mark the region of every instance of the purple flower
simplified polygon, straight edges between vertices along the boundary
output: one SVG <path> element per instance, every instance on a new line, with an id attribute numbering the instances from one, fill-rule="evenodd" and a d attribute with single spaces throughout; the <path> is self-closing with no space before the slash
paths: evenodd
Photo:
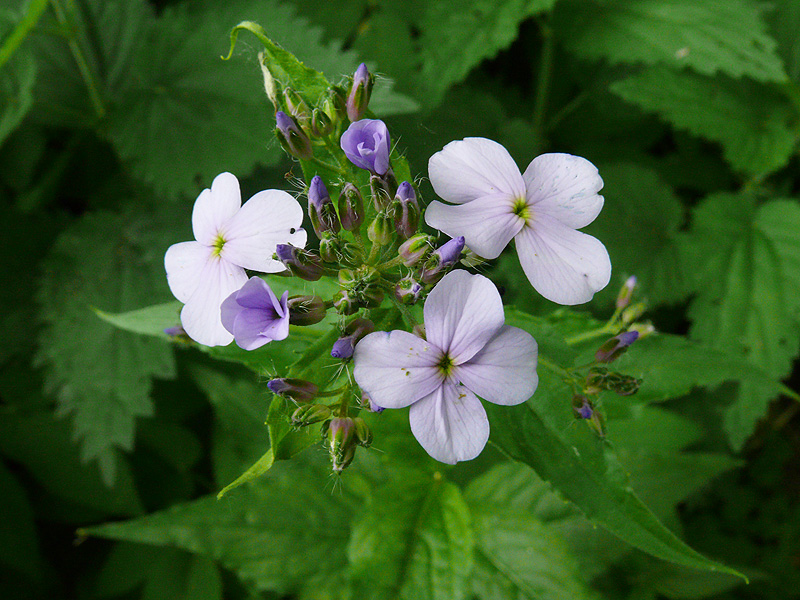
<path id="1" fill-rule="evenodd" d="M 351 124 L 341 137 L 340 144 L 348 159 L 356 166 L 383 176 L 389 169 L 390 137 L 386 126 L 381 120 L 362 119 Z"/>
<path id="2" fill-rule="evenodd" d="M 375 332 L 362 339 L 356 347 L 354 377 L 364 393 L 381 408 L 410 408 L 411 431 L 426 451 L 435 459 L 450 464 L 474 458 L 481 452 L 489 437 L 489 422 L 478 396 L 489 402 L 502 405 L 515 405 L 526 401 L 538 387 L 538 376 L 536 371 L 538 348 L 532 336 L 523 330 L 505 325 L 502 301 L 494 284 L 486 278 L 459 270 L 447 274 L 428 296 L 423 310 L 427 340 L 404 331 Z"/>
<path id="3" fill-rule="evenodd" d="M 626 351 L 628 347 L 636 341 L 639 337 L 639 332 L 634 330 L 624 332 L 606 341 L 598 350 L 595 355 L 595 361 L 600 362 L 609 363 L 614 361 Z"/>
<path id="4" fill-rule="evenodd" d="M 289 332 L 288 290 L 279 300 L 266 283 L 258 277 L 251 277 L 240 289 L 229 296 L 223 301 L 220 308 L 222 325 L 233 335 L 237 345 L 246 350 L 253 350 L 262 346 L 271 341 L 285 339 Z"/>

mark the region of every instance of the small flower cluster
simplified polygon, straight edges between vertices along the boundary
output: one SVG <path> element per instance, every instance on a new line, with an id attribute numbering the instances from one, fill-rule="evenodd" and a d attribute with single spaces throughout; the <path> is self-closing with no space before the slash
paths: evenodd
<path id="1" fill-rule="evenodd" d="M 192 218 L 195 241 L 176 244 L 168 250 L 164 261 L 171 291 L 182 302 L 181 325 L 191 339 L 209 346 L 235 343 L 249 352 L 291 335 L 292 326 L 313 325 L 329 317 L 338 334 L 329 354 L 342 367 L 330 381 L 313 383 L 297 376 L 308 373 L 307 365 L 268 382 L 269 390 L 297 405 L 290 418 L 297 428 L 320 423 L 335 472 L 351 463 L 357 446 L 369 447 L 373 436 L 351 399 L 361 397 L 361 407 L 373 412 L 410 406 L 411 431 L 430 455 L 446 464 L 471 459 L 479 454 L 489 438 L 489 423 L 480 399 L 505 406 L 525 402 L 537 388 L 538 345 L 529 333 L 506 325 L 500 293 L 488 278 L 455 269 L 465 251 L 486 259 L 496 258 L 513 239 L 526 278 L 544 297 L 562 304 L 585 303 L 609 282 L 611 268 L 607 251 L 597 239 L 577 231 L 592 222 L 603 207 L 602 181 L 595 167 L 585 159 L 565 154 L 540 155 L 521 173 L 505 148 L 489 139 L 472 138 L 451 142 L 429 160 L 429 176 L 435 192 L 446 202 L 432 201 L 426 209 L 404 163 L 393 153 L 389 131 L 382 121 L 366 117 L 374 79 L 363 63 L 345 86 L 334 86 L 314 101 L 271 80 L 268 93 L 275 107 L 276 137 L 286 152 L 300 162 L 309 181 L 303 192 L 316 245 L 306 248 L 310 233 L 303 229 L 304 211 L 299 201 L 282 190 L 263 190 L 242 205 L 238 180 L 229 173 L 220 174 L 196 201 Z M 275 293 L 263 277 L 248 277 L 246 271 L 287 274 L 312 282 L 328 276 L 338 284 L 338 291 L 329 298 Z M 598 351 L 598 362 L 609 362 L 636 339 L 624 333 Z M 610 374 L 595 369 L 590 376 L 594 387 L 625 386 Z M 589 419 L 595 412 L 588 398 L 575 409 L 581 418 Z M 442 243 L 421 228 L 422 222 L 452 238 Z M 403 321 L 409 330 L 380 331 L 376 324 L 389 329 Z M 343 374 L 353 361 L 354 382 Z M 424 300 L 421 324 L 414 306 Z"/>

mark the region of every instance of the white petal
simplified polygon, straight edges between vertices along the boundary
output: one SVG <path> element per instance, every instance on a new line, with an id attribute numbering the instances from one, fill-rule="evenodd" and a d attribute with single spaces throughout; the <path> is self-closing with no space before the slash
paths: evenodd
<path id="1" fill-rule="evenodd" d="M 461 269 L 449 273 L 438 283 L 428 296 L 424 306 L 424 320 L 427 339 L 448 354 L 454 364 L 460 364 L 469 360 L 497 333 L 504 323 L 504 312 L 501 298 L 494 284 L 482 275 L 471 275 Z"/>
<path id="2" fill-rule="evenodd" d="M 446 201 L 459 204 L 469 202 L 486 195 L 504 194 L 516 198 L 525 198 L 525 184 L 516 163 L 504 147 L 498 143 L 484 138 L 465 138 L 464 140 L 451 142 L 429 159 L 429 177 L 436 193 Z"/>
<path id="3" fill-rule="evenodd" d="M 497 335 L 488 342 L 468 363 L 455 367 L 453 375 L 462 384 L 484 399 L 499 405 L 514 405 L 524 402 L 532 396 L 538 385 L 537 365 L 538 351 L 537 343 L 529 333 L 514 327 L 504 326 Z"/>
<path id="4" fill-rule="evenodd" d="M 221 321 L 221 304 L 228 296 L 243 286 L 247 280 L 247 276 L 242 268 L 235 266 L 220 258 L 214 257 L 207 261 L 206 265 L 201 275 L 199 285 L 180 313 L 182 325 L 188 336 L 198 342 L 207 346 L 228 345 L 233 339 L 233 335 L 224 328 Z"/>
<path id="5" fill-rule="evenodd" d="M 572 305 L 588 302 L 596 292 L 604 288 L 609 282 L 611 271 L 611 263 L 604 245 L 595 238 L 568 227 L 553 217 L 538 215 L 533 225 L 522 230 L 515 239 L 520 262 L 527 277 L 535 289 L 546 298 L 559 304 Z"/>
<path id="6" fill-rule="evenodd" d="M 359 386 L 378 405 L 385 408 L 402 408 L 429 394 L 443 383 L 444 376 L 436 365 L 442 359 L 442 351 L 432 344 L 405 331 L 396 330 L 389 332 L 374 332 L 364 337 L 356 346 L 354 356 L 354 377 Z"/>
<path id="7" fill-rule="evenodd" d="M 210 246 L 215 243 L 221 226 L 239 210 L 241 205 L 241 196 L 239 183 L 236 177 L 230 173 L 225 172 L 219 175 L 213 180 L 211 188 L 203 190 L 195 202 L 192 217 L 192 223 L 195 239 L 201 243 Z"/>
<path id="8" fill-rule="evenodd" d="M 213 249 L 196 242 L 183 242 L 170 246 L 166 252 L 164 261 L 168 284 L 172 293 L 179 301 L 186 303 L 197 288 L 201 279 L 201 275 L 204 269 Z"/>
<path id="9" fill-rule="evenodd" d="M 443 463 L 454 464 L 459 461 L 470 460 L 478 456 L 485 446 L 489 436 L 489 423 L 484 409 L 477 397 L 465 387 L 446 384 L 436 391 L 414 404 L 410 410 L 410 424 L 412 432 L 423 448 L 434 458 Z"/>
<path id="10" fill-rule="evenodd" d="M 566 225 L 574 229 L 579 229 L 594 221 L 604 205 L 604 198 L 596 193 L 603 187 L 603 182 L 596 167 L 586 159 L 568 154 L 552 153 L 539 156 L 532 161 L 523 175 L 527 190 L 527 199 L 535 214 L 542 212 L 556 218 Z"/>
<path id="11" fill-rule="evenodd" d="M 303 210 L 298 201 L 287 193 L 279 190 L 267 190 L 258 193 L 248 200 L 232 218 L 222 226 L 222 234 L 226 241 L 220 254 L 227 260 L 244 268 L 261 272 L 270 273 L 284 271 L 285 267 L 281 262 L 272 259 L 277 244 L 290 243 L 297 247 L 304 247 L 306 242 L 306 232 L 301 227 L 303 219 Z"/>
<path id="12" fill-rule="evenodd" d="M 464 236 L 466 245 L 479 255 L 488 259 L 496 258 L 525 224 L 524 220 L 513 213 L 514 198 L 510 196 L 501 194 L 490 196 L 484 196 L 466 204 L 456 205 L 448 205 L 434 201 L 426 208 L 425 217 L 427 224 L 453 237 Z"/>

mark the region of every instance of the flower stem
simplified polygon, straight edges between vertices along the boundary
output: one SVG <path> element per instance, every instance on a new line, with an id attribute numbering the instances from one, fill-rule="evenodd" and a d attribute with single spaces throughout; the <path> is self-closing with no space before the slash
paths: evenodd
<path id="1" fill-rule="evenodd" d="M 554 373 L 559 375 L 567 380 L 571 380 L 575 378 L 572 373 L 560 366 L 539 355 L 538 360 L 538 364 L 546 368 Z"/>
<path id="2" fill-rule="evenodd" d="M 398 255 L 386 262 L 376 266 L 379 271 L 384 271 L 392 269 L 397 266 L 401 265 L 403 262 L 403 257 Z"/>
<path id="3" fill-rule="evenodd" d="M 575 345 L 579 343 L 615 333 L 615 332 L 606 325 L 598 329 L 591 330 L 566 338 L 565 340 L 568 345 Z"/>
<path id="4" fill-rule="evenodd" d="M 338 166 L 326 162 L 314 156 L 312 156 L 307 160 L 324 169 L 328 170 L 337 174 L 342 177 L 346 177 L 347 175 L 346 171 Z"/>

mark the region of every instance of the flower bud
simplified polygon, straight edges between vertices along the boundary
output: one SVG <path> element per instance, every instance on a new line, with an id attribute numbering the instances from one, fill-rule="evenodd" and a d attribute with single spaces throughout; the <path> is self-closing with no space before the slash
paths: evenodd
<path id="1" fill-rule="evenodd" d="M 352 357 L 357 343 L 364 337 L 375 330 L 374 324 L 370 320 L 362 318 L 356 318 L 344 329 L 344 335 L 337 340 L 334 344 L 331 353 L 331 357 L 339 359 L 348 359 Z"/>
<path id="2" fill-rule="evenodd" d="M 352 123 L 340 138 L 340 146 L 351 163 L 358 167 L 369 171 L 374 174 L 383 175 L 390 169 L 390 158 L 391 142 L 388 129 L 383 121 L 372 119 L 364 119 Z"/>
<path id="3" fill-rule="evenodd" d="M 656 332 L 656 330 L 652 323 L 648 322 L 642 323 L 635 323 L 630 326 L 630 331 L 637 331 L 639 334 L 639 339 L 642 339 Z"/>
<path id="4" fill-rule="evenodd" d="M 368 237 L 371 241 L 380 245 L 388 245 L 392 240 L 394 229 L 392 219 L 386 211 L 380 211 L 369 225 L 367 232 Z"/>
<path id="5" fill-rule="evenodd" d="M 308 206 L 309 215 L 314 229 L 318 237 L 322 237 L 325 232 L 332 232 L 337 233 L 340 229 L 340 224 L 335 207 L 330 197 L 327 189 L 322 180 L 319 176 L 314 176 L 310 182 L 307 194 L 309 203 Z"/>
<path id="6" fill-rule="evenodd" d="M 403 264 L 407 267 L 413 266 L 425 258 L 432 251 L 434 238 L 430 235 L 419 233 L 407 239 L 398 249 L 398 253 L 402 258 Z"/>
<path id="7" fill-rule="evenodd" d="M 631 345 L 638 339 L 639 335 L 638 331 L 627 331 L 616 336 L 606 341 L 597 351 L 595 355 L 595 361 L 601 363 L 608 363 L 612 362 L 621 356 L 627 349 Z"/>
<path id="8" fill-rule="evenodd" d="M 314 108 L 311 117 L 311 133 L 318 138 L 322 138 L 330 134 L 333 130 L 334 124 L 330 117 L 323 110 L 318 108 Z"/>
<path id="9" fill-rule="evenodd" d="M 643 302 L 638 302 L 627 307 L 622 311 L 621 318 L 622 325 L 626 327 L 635 321 L 644 314 L 647 305 Z"/>
<path id="10" fill-rule="evenodd" d="M 415 191 L 409 182 L 404 182 L 399 185 L 392 207 L 394 212 L 395 226 L 396 230 L 402 239 L 407 239 L 413 235 L 416 231 L 419 223 L 420 211 Z"/>
<path id="11" fill-rule="evenodd" d="M 395 296 L 401 304 L 412 305 L 416 303 L 419 299 L 423 290 L 423 286 L 410 275 L 400 280 L 395 287 Z"/>
<path id="12" fill-rule="evenodd" d="M 286 87 L 283 94 L 285 103 L 290 115 L 292 115 L 304 128 L 309 124 L 311 115 L 308 105 L 294 88 Z"/>
<path id="13" fill-rule="evenodd" d="M 575 414 L 575 418 L 587 420 L 591 418 L 594 413 L 594 408 L 591 402 L 587 396 L 580 394 L 575 394 L 572 399 L 572 406 Z"/>
<path id="14" fill-rule="evenodd" d="M 465 238 L 462 236 L 450 240 L 435 250 L 425 263 L 422 270 L 421 277 L 422 282 L 426 284 L 432 283 L 444 276 L 449 269 L 457 263 L 465 244 Z"/>
<path id="15" fill-rule="evenodd" d="M 308 281 L 318 281 L 324 272 L 320 257 L 312 253 L 296 247 L 290 244 L 278 244 L 275 252 L 277 259 L 283 263 L 295 276 Z"/>
<path id="16" fill-rule="evenodd" d="M 324 301 L 319 296 L 303 295 L 288 298 L 289 318 L 290 324 L 301 326 L 306 326 L 313 325 L 322 321 L 326 315 L 326 309 Z"/>
<path id="17" fill-rule="evenodd" d="M 330 418 L 331 412 L 330 408 L 326 405 L 314 404 L 309 404 L 298 407 L 291 416 L 292 424 L 298 428 L 307 426 L 324 421 Z"/>
<path id="18" fill-rule="evenodd" d="M 585 390 L 594 393 L 604 390 L 611 391 L 623 396 L 633 395 L 637 392 L 641 384 L 641 380 L 631 376 L 609 371 L 603 367 L 594 367 L 590 369 L 586 379 L 586 385 Z"/>
<path id="19" fill-rule="evenodd" d="M 358 441 L 355 435 L 355 425 L 352 418 L 347 417 L 338 417 L 331 420 L 328 425 L 325 432 L 329 454 L 331 458 L 333 470 L 338 473 L 345 469 L 352 461 Z"/>
<path id="20" fill-rule="evenodd" d="M 346 101 L 346 95 L 344 90 L 338 86 L 332 86 L 328 91 L 322 105 L 323 110 L 330 119 L 333 124 L 339 123 L 347 118 Z"/>
<path id="21" fill-rule="evenodd" d="M 629 305 L 635 288 L 637 283 L 637 278 L 634 276 L 630 276 L 625 282 L 620 290 L 616 300 L 616 308 L 621 310 Z"/>
<path id="22" fill-rule="evenodd" d="M 368 107 L 372 89 L 374 84 L 374 78 L 369 72 L 365 64 L 363 62 L 357 69 L 354 75 L 347 99 L 346 105 L 347 115 L 350 121 L 354 122 L 360 120 Z"/>
<path id="23" fill-rule="evenodd" d="M 370 446 L 373 438 L 372 433 L 363 418 L 359 417 L 353 418 L 356 442 L 358 445 L 366 448 Z"/>
<path id="24" fill-rule="evenodd" d="M 311 157 L 313 153 L 310 140 L 302 130 L 294 119 L 281 110 L 276 113 L 276 135 L 282 147 L 287 153 L 296 158 L 307 159 Z"/>
<path id="25" fill-rule="evenodd" d="M 386 409 L 376 404 L 368 394 L 362 392 L 361 403 L 361 407 L 371 412 L 376 413 L 380 413 Z"/>
<path id="26" fill-rule="evenodd" d="M 342 249 L 343 243 L 340 237 L 333 233 L 328 232 L 323 234 L 320 238 L 319 251 L 321 259 L 327 263 L 339 264 L 342 256 Z"/>
<path id="27" fill-rule="evenodd" d="M 262 73 L 265 92 L 276 110 L 280 110 L 279 99 L 281 92 L 281 88 L 279 83 L 275 80 L 266 63 L 265 59 L 266 55 L 264 51 L 258 52 L 258 60 Z"/>
<path id="28" fill-rule="evenodd" d="M 364 205 L 362 196 L 358 188 L 351 183 L 346 183 L 343 187 L 340 193 L 338 202 L 339 212 L 342 227 L 348 231 L 355 231 L 359 229 L 364 219 Z"/>
<path id="29" fill-rule="evenodd" d="M 360 304 L 351 292 L 344 290 L 340 290 L 334 297 L 333 306 L 339 313 L 346 316 L 356 313 L 360 309 Z"/>
<path id="30" fill-rule="evenodd" d="M 282 397 L 288 398 L 298 403 L 306 403 L 311 401 L 316 395 L 318 391 L 318 386 L 310 382 L 301 379 L 291 378 L 276 378 L 269 381 L 267 385 L 271 392 Z"/>

